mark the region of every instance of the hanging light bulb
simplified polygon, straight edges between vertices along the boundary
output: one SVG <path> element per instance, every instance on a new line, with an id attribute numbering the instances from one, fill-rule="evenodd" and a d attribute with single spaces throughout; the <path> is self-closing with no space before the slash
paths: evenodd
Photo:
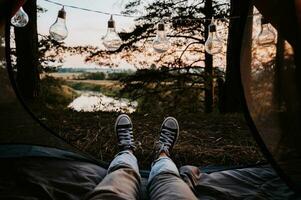
<path id="1" fill-rule="evenodd" d="M 27 14 L 23 9 L 21 6 L 20 8 L 17 12 L 11 19 L 11 24 L 15 26 L 16 27 L 22 27 L 26 26 L 29 21 L 29 18 Z"/>
<path id="2" fill-rule="evenodd" d="M 261 29 L 257 37 L 257 44 L 263 46 L 267 46 L 275 44 L 276 39 L 276 35 L 275 33 L 270 26 L 270 25 L 267 20 L 263 17 L 262 16 L 261 23 Z"/>
<path id="3" fill-rule="evenodd" d="M 167 51 L 170 47 L 170 43 L 167 37 L 165 30 L 165 24 L 161 21 L 158 25 L 157 29 L 157 33 L 156 37 L 153 42 L 153 48 L 156 52 L 161 53 L 163 53 Z"/>
<path id="4" fill-rule="evenodd" d="M 54 24 L 50 26 L 49 32 L 51 37 L 55 40 L 57 41 L 61 41 L 65 39 L 68 35 L 68 31 L 66 25 L 66 13 L 64 9 L 64 7 L 62 7 L 62 9 L 58 11 L 58 16 Z"/>
<path id="5" fill-rule="evenodd" d="M 214 22 L 214 18 L 212 17 L 211 23 L 208 27 L 209 30 L 208 37 L 205 43 L 205 49 L 207 53 L 212 55 L 220 53 L 222 51 L 223 43 L 219 38 L 217 33 L 216 30 L 216 26 Z"/>
<path id="6" fill-rule="evenodd" d="M 115 20 L 114 22 L 113 17 L 111 14 L 110 20 L 108 22 L 108 27 L 106 35 L 103 38 L 103 44 L 106 48 L 106 49 L 110 51 L 114 51 L 118 49 L 122 44 L 122 40 L 121 39 L 116 31 L 115 24 Z"/>

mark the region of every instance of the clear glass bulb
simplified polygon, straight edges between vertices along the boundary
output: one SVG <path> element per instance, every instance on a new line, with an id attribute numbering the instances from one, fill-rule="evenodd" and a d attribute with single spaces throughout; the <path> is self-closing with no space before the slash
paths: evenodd
<path id="1" fill-rule="evenodd" d="M 267 46 L 275 44 L 276 39 L 276 35 L 275 33 L 270 26 L 270 24 L 263 18 L 262 17 L 261 29 L 257 37 L 257 44 L 263 46 Z"/>
<path id="2" fill-rule="evenodd" d="M 119 49 L 122 44 L 122 40 L 121 39 L 116 31 L 115 25 L 115 21 L 113 20 L 113 16 L 111 16 L 110 20 L 108 22 L 108 27 L 106 35 L 103 38 L 103 44 L 107 50 L 111 51 L 115 51 L 115 50 Z"/>
<path id="3" fill-rule="evenodd" d="M 21 6 L 20 8 L 17 12 L 11 19 L 11 24 L 15 26 L 16 27 L 22 27 L 26 26 L 29 21 L 29 18 L 27 14 L 23 9 Z"/>
<path id="4" fill-rule="evenodd" d="M 66 25 L 66 13 L 63 6 L 63 8 L 58 12 L 58 16 L 54 24 L 50 26 L 49 32 L 51 37 L 55 40 L 57 41 L 61 41 L 65 39 L 68 35 L 68 31 Z"/>
<path id="5" fill-rule="evenodd" d="M 170 47 L 170 43 L 167 37 L 165 30 L 165 26 L 163 22 L 160 22 L 158 25 L 156 38 L 154 39 L 153 44 L 153 48 L 156 52 L 161 53 L 163 53 L 167 51 Z"/>
<path id="6" fill-rule="evenodd" d="M 216 31 L 216 24 L 215 26 L 214 22 L 212 18 L 211 24 L 209 26 L 209 30 L 208 37 L 205 43 L 205 49 L 207 53 L 212 55 L 217 54 L 221 52 L 223 47 L 223 42 L 220 40 L 218 35 Z"/>

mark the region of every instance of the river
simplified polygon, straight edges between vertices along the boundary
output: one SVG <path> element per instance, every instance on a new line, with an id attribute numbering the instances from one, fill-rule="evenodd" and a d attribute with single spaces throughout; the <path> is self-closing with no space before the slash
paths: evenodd
<path id="1" fill-rule="evenodd" d="M 73 100 L 68 106 L 68 108 L 70 108 L 76 111 L 81 112 L 97 112 L 95 111 L 113 112 L 132 113 L 136 111 L 138 104 L 139 103 L 135 101 L 131 101 L 125 98 L 117 99 L 110 97 L 98 92 L 84 91 L 80 91 L 80 96 Z"/>

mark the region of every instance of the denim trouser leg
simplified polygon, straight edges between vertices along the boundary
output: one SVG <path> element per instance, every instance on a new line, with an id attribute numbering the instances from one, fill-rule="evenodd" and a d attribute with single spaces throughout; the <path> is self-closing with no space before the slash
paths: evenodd
<path id="1" fill-rule="evenodd" d="M 168 157 L 161 157 L 155 161 L 154 162 L 152 165 L 152 168 L 149 177 L 148 182 L 151 182 L 153 178 L 159 174 L 164 173 L 168 173 L 176 175 L 174 176 L 179 176 L 179 172 L 178 169 L 172 160 Z"/>
<path id="2" fill-rule="evenodd" d="M 198 200 L 194 194 L 190 188 L 180 177 L 179 172 L 176 166 L 172 160 L 168 157 L 161 157 L 153 163 L 148 182 L 148 189 L 149 195 L 151 200 L 164 200 L 168 199 L 187 200 Z"/>
<path id="3" fill-rule="evenodd" d="M 113 160 L 112 160 L 108 169 L 108 174 L 115 170 L 119 168 L 130 168 L 136 172 L 138 175 L 139 173 L 139 169 L 137 160 L 133 153 L 127 150 L 126 150 L 118 153 Z"/>
<path id="4" fill-rule="evenodd" d="M 132 200 L 139 199 L 140 193 L 140 188 L 141 178 L 140 178 L 138 165 L 136 157 L 129 151 L 123 151 L 118 153 L 111 163 L 108 169 L 108 174 L 96 188 L 88 195 L 86 199 L 93 200 L 108 200 L 106 199 L 115 200 Z"/>

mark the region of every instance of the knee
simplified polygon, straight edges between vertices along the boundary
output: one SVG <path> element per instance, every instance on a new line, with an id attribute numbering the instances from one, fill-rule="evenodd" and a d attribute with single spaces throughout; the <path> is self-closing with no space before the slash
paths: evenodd
<path id="1" fill-rule="evenodd" d="M 191 187 L 189 188 L 194 188 L 198 183 L 201 178 L 201 171 L 198 167 L 192 166 L 186 165 L 188 166 L 184 166 L 179 169 L 180 175 L 183 180 Z"/>

